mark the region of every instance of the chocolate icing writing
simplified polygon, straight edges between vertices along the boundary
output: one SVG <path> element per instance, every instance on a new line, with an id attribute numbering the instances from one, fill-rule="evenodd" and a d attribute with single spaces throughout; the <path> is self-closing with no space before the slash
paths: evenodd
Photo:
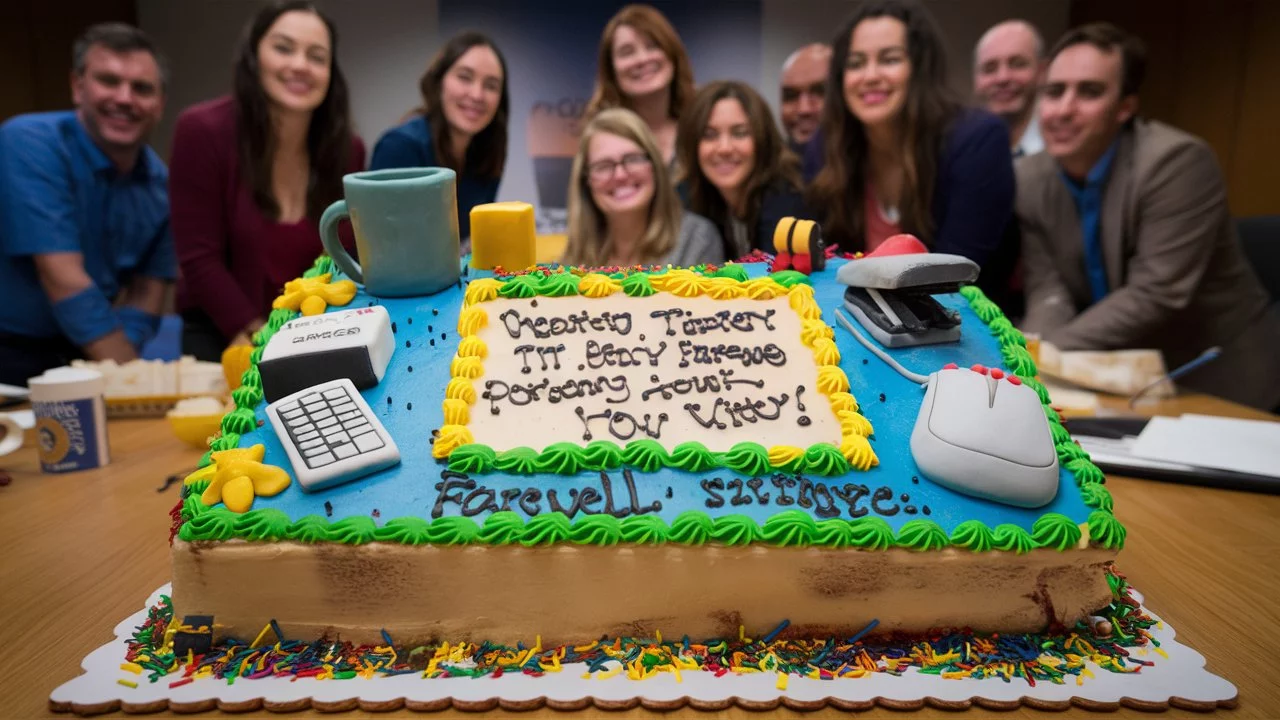
<path id="1" fill-rule="evenodd" d="M 768 330 L 774 330 L 775 326 L 770 321 L 776 310 L 767 308 L 763 314 L 753 311 L 732 312 L 727 310 L 721 311 L 709 316 L 693 317 L 692 311 L 678 308 L 650 312 L 650 317 L 664 320 L 666 325 L 666 335 L 671 336 L 677 335 L 677 331 L 672 326 L 672 318 L 688 318 L 680 321 L 680 329 L 684 335 L 693 336 L 706 334 L 717 331 L 730 332 L 734 331 L 751 332 L 756 329 L 755 323 L 756 319 Z"/>
<path id="2" fill-rule="evenodd" d="M 587 415 L 583 407 L 577 406 L 575 412 L 584 425 L 584 441 L 591 441 L 594 436 L 591 430 L 591 421 L 601 419 L 608 420 L 607 427 L 609 433 L 621 440 L 630 440 L 638 431 L 642 431 L 651 438 L 660 440 L 662 423 L 670 419 L 666 413 L 658 413 L 656 426 L 650 413 L 646 413 L 643 417 L 643 422 L 639 422 L 629 413 L 608 409 L 593 415 Z"/>
<path id="3" fill-rule="evenodd" d="M 541 316 L 534 318 L 523 317 L 518 310 L 510 309 L 498 315 L 505 329 L 513 339 L 520 339 L 527 328 L 536 338 L 545 339 L 567 334 L 583 334 L 593 331 L 598 333 L 607 331 L 623 335 L 629 334 L 632 328 L 631 314 L 626 312 L 614 313 L 606 311 L 594 316 L 587 310 L 564 317 L 554 316 L 549 318 Z"/>
<path id="4" fill-rule="evenodd" d="M 613 343 L 605 343 L 603 346 L 594 340 L 588 340 L 586 344 L 586 365 L 593 369 L 599 369 L 605 366 L 629 367 L 641 365 L 645 362 L 636 357 L 644 354 L 649 365 L 657 367 L 660 357 L 667 347 L 666 341 L 660 342 L 656 351 L 642 345 L 631 348 L 615 347 Z"/>
<path id="5" fill-rule="evenodd" d="M 731 369 L 718 369 L 719 377 L 715 375 L 694 376 L 676 379 L 670 382 L 657 385 L 642 392 L 641 399 L 648 400 L 650 396 L 660 392 L 663 399 L 671 399 L 676 395 L 684 395 L 692 392 L 701 394 L 710 392 L 714 393 L 731 389 L 734 384 L 746 384 L 759 388 L 763 388 L 764 380 L 736 379 L 729 378 L 735 372 Z M 660 382 L 658 375 L 652 375 L 649 380 L 656 383 Z"/>
<path id="6" fill-rule="evenodd" d="M 546 355 L 551 353 L 553 360 L 553 368 L 559 370 L 561 367 L 558 353 L 566 351 L 566 346 L 562 343 L 554 346 L 535 346 L 529 344 L 518 346 L 512 351 L 516 354 L 521 355 L 523 365 L 521 372 L 526 374 L 532 372 L 532 368 L 529 364 L 528 354 L 535 351 L 541 361 L 541 370 L 545 372 L 549 367 L 547 362 Z"/>
<path id="7" fill-rule="evenodd" d="M 767 363 L 775 367 L 783 367 L 786 363 L 786 353 L 774 343 L 768 343 L 762 346 L 746 346 L 718 344 L 714 346 L 697 344 L 687 340 L 681 340 L 678 345 L 682 358 L 678 367 L 688 367 L 691 363 L 702 364 L 721 364 L 727 360 L 740 362 L 745 367 Z"/>

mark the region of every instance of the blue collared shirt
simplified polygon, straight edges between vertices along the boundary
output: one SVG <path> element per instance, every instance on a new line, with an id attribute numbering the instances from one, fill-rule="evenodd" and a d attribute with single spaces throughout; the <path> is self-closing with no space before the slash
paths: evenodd
<path id="1" fill-rule="evenodd" d="M 1103 198 L 1103 190 L 1115 155 L 1118 142 L 1113 143 L 1087 174 L 1083 186 L 1062 172 L 1062 177 L 1075 202 L 1082 230 L 1086 270 L 1094 304 L 1110 293 L 1101 245 L 1101 209 Z"/>
<path id="2" fill-rule="evenodd" d="M 0 304 L 0 332 L 44 339 L 61 335 L 50 302 L 40 284 L 32 255 L 56 252 L 82 252 L 85 269 L 107 301 L 113 301 L 135 274 L 170 280 L 176 276 L 176 258 L 169 226 L 168 169 L 150 147 L 144 147 L 132 172 L 121 174 L 103 151 L 96 146 L 73 111 L 19 115 L 0 125 L 0 284 L 6 301 Z"/>

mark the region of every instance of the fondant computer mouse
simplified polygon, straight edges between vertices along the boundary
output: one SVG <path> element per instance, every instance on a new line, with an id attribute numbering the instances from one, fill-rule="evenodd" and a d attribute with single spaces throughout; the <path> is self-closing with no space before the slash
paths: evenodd
<path id="1" fill-rule="evenodd" d="M 1039 507 L 1050 503 L 1058 493 L 1059 479 L 1057 456 L 1038 395 L 1015 376 L 1005 374 L 1000 369 L 977 366 L 965 370 L 951 365 L 929 376 L 926 392 L 909 445 L 917 465 L 927 479 L 962 493 L 1020 507 Z"/>

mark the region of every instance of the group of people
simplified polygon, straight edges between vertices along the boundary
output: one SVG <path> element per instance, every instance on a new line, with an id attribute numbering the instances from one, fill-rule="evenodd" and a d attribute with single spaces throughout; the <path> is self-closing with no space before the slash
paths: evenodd
<path id="1" fill-rule="evenodd" d="M 974 50 L 975 103 L 964 103 L 949 89 L 943 38 L 919 0 L 867 0 L 840 28 L 831 44 L 802 47 L 783 65 L 779 129 L 765 99 L 745 82 L 717 81 L 695 86 L 692 65 L 677 32 L 659 10 L 631 4 L 612 17 L 602 33 L 595 88 L 586 111 L 570 180 L 566 265 L 713 264 L 771 248 L 772 228 L 785 215 L 820 220 L 827 240 L 850 252 L 870 252 L 894 234 L 914 233 L 933 251 L 965 255 L 984 268 L 979 283 L 1004 305 L 1015 308 L 1026 287 L 1025 326 L 1066 350 L 1158 347 L 1172 366 L 1218 344 L 1223 358 L 1187 378 L 1193 386 L 1266 408 L 1280 403 L 1280 321 L 1238 248 L 1215 156 L 1200 139 L 1136 116 L 1144 62 L 1139 41 L 1100 23 L 1071 30 L 1048 51 L 1032 26 L 1016 20 L 992 27 Z M 244 342 L 264 322 L 274 295 L 321 251 L 316 220 L 342 193 L 342 175 L 367 168 L 443 166 L 457 171 L 459 227 L 465 238 L 471 207 L 495 200 L 506 161 L 510 106 L 506 59 L 483 33 L 464 32 L 445 43 L 420 80 L 420 104 L 379 138 L 370 157 L 354 131 L 334 24 L 307 0 L 285 0 L 258 11 L 247 29 L 234 66 L 232 94 L 185 109 L 177 121 L 168 169 L 145 143 L 163 110 L 167 73 L 161 53 L 142 31 L 120 23 L 94 26 L 74 46 L 73 111 L 18 116 L 0 128 L 0 279 L 12 301 L 0 307 L 0 382 L 20 382 L 77 355 L 128 361 L 155 332 L 168 286 L 177 277 L 185 353 L 215 359 L 228 344 Z"/>

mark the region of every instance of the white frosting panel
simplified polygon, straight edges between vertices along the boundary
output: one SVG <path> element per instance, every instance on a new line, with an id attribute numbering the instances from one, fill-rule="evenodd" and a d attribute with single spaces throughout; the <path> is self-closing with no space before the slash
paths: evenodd
<path id="1" fill-rule="evenodd" d="M 783 296 L 769 300 L 686 298 L 660 293 L 638 298 L 617 294 L 593 300 L 580 297 L 513 299 L 498 298 L 482 304 L 489 321 L 476 335 L 488 345 L 483 376 L 473 381 L 478 395 L 468 424 L 475 441 L 501 451 L 524 445 L 540 450 L 553 443 L 608 440 L 621 445 L 648 437 L 670 449 L 686 441 L 700 441 L 711 451 L 722 452 L 743 441 L 804 447 L 821 442 L 840 444 L 840 426 L 827 397 L 816 391 L 817 368 L 812 350 L 801 341 L 801 320 Z"/>

